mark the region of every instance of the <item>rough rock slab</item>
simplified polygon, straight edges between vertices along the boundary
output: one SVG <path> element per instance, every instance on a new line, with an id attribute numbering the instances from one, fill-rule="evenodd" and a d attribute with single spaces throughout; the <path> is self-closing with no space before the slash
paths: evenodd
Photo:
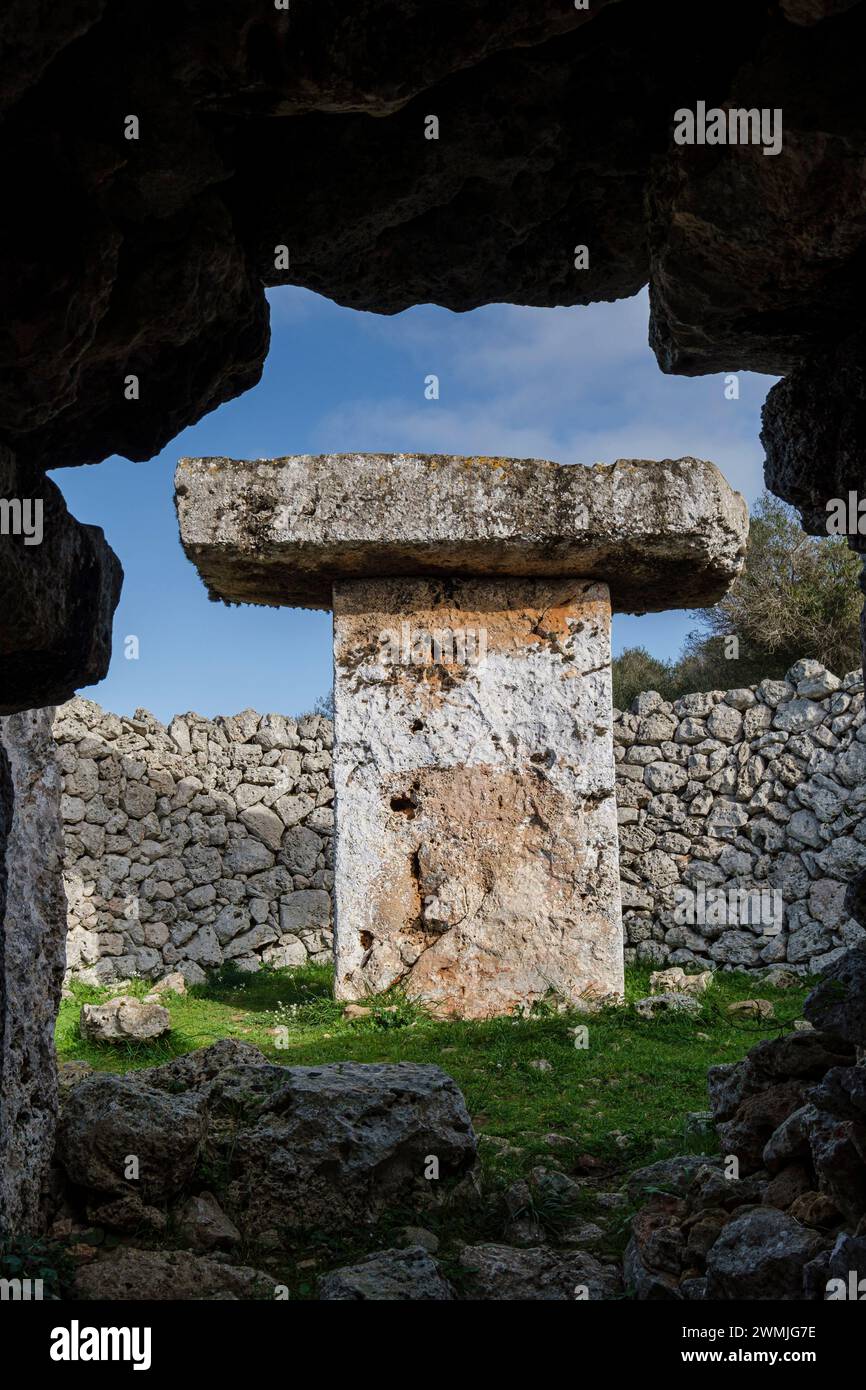
<path id="1" fill-rule="evenodd" d="M 323 1276 L 318 1283 L 319 1298 L 324 1301 L 451 1301 L 454 1296 L 450 1286 L 440 1273 L 437 1265 L 428 1252 L 419 1246 L 378 1252 L 350 1266 L 342 1267 Z"/>
<path id="2" fill-rule="evenodd" d="M 121 1300 L 125 1301 L 274 1300 L 276 1282 L 272 1276 L 248 1266 L 235 1266 L 218 1259 L 182 1250 L 151 1250 L 131 1248 L 120 1248 L 78 1272 L 73 1285 L 74 1297 L 83 1300 Z"/>
<path id="3" fill-rule="evenodd" d="M 606 587 L 588 582 L 384 580 L 340 583 L 335 589 L 335 786 L 337 802 L 335 897 L 336 993 L 351 1000 L 400 984 L 439 1013 L 484 1018 L 533 1003 L 553 989 L 577 1003 L 583 995 L 617 996 L 623 989 L 619 880 L 611 730 L 609 611 Z M 400 640 L 401 625 L 419 635 L 416 653 L 387 650 Z M 441 647 L 438 653 L 424 647 L 424 634 Z"/>
<path id="4" fill-rule="evenodd" d="M 710 604 L 720 599 L 743 564 L 748 524 L 746 504 L 711 463 L 688 458 L 672 461 L 621 460 L 612 465 L 565 466 L 543 460 L 399 454 L 345 454 L 252 460 L 181 458 L 176 474 L 176 501 L 183 545 L 214 597 L 236 602 L 330 608 L 333 583 L 350 578 L 426 575 L 587 577 L 608 583 L 613 609 L 640 612 Z"/>
<path id="5" fill-rule="evenodd" d="M 94 1192 L 121 1197 L 133 1192 L 147 1202 L 159 1202 L 178 1194 L 192 1177 L 205 1133 L 206 1115 L 204 1097 L 196 1092 L 172 1094 L 147 1086 L 147 1071 L 123 1076 L 97 1073 L 81 1081 L 66 1097 L 57 1136 L 57 1156 L 71 1183 Z M 137 1180 L 127 1176 L 127 1158 L 136 1155 L 140 1167 Z"/>
<path id="6" fill-rule="evenodd" d="M 225 1072 L 210 1093 L 213 1106 L 256 1092 L 257 1096 L 229 1146 L 230 1178 L 225 1196 L 232 1216 L 249 1237 L 274 1229 L 282 1232 L 318 1226 L 343 1229 L 376 1219 L 397 1204 L 425 1206 L 435 1202 L 475 1166 L 476 1142 L 464 1101 L 456 1083 L 436 1066 L 409 1064 L 362 1064 L 347 1062 L 314 1067 L 268 1067 Z M 430 1178 L 432 1158 L 438 1178 Z"/>
<path id="7" fill-rule="evenodd" d="M 44 709 L 0 718 L 0 1232 L 33 1233 L 40 1228 L 40 1192 L 51 1155 L 57 1100 L 54 1023 L 60 996 L 66 928 L 66 901 L 62 881 L 62 840 L 59 810 L 59 777 L 51 734 L 52 709 Z"/>
<path id="8" fill-rule="evenodd" d="M 770 1207 L 754 1207 L 741 1212 L 727 1224 L 707 1256 L 707 1298 L 712 1299 L 776 1300 L 800 1300 L 803 1296 L 803 1272 L 806 1264 L 817 1256 L 825 1245 L 823 1238 L 815 1232 L 804 1227 L 787 1214 Z"/>
<path id="9" fill-rule="evenodd" d="M 476 1140 L 463 1098 L 454 1081 L 434 1065 L 337 1063 L 315 1067 L 283 1067 L 269 1063 L 255 1047 L 225 1040 L 162 1065 L 122 1076 L 95 1075 L 81 1081 L 67 1096 L 58 1135 L 58 1158 L 74 1185 L 105 1196 L 126 1196 L 132 1185 L 123 1174 L 126 1154 L 140 1156 L 140 1179 L 135 1189 L 147 1201 L 171 1200 L 190 1185 L 204 1143 L 209 1160 L 227 1179 L 219 1204 L 247 1237 L 317 1226 L 345 1230 L 399 1204 L 429 1205 L 454 1189 L 454 1181 L 469 1176 L 476 1161 Z"/>
<path id="10" fill-rule="evenodd" d="M 848 1043 L 861 1048 L 866 1047 L 866 948 L 858 947 L 849 951 L 829 969 L 818 984 L 807 997 L 803 1009 L 804 1015 L 815 1027 L 838 1035 Z"/>

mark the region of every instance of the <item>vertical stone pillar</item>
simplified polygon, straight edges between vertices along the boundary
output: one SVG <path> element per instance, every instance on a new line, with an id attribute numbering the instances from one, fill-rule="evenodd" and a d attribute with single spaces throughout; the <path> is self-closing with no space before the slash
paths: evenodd
<path id="1" fill-rule="evenodd" d="M 66 902 L 62 878 L 62 836 L 59 805 L 59 771 L 54 761 L 53 708 L 0 717 L 0 913 L 0 1234 L 36 1233 L 40 1228 L 40 1195 L 53 1147 L 57 1096 L 54 1025 L 60 995 L 65 953 Z"/>
<path id="2" fill-rule="evenodd" d="M 335 583 L 335 775 L 337 819 L 335 892 L 337 995 L 348 1000 L 400 984 L 439 1013 L 484 1018 L 532 1003 L 552 989 L 571 1000 L 618 994 L 623 982 L 620 896 L 611 722 L 610 603 L 607 585 L 585 580 L 461 579 L 356 579 Z"/>

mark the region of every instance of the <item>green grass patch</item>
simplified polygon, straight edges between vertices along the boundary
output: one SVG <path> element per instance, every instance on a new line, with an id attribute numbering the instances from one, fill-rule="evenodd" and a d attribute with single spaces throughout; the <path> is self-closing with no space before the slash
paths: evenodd
<path id="1" fill-rule="evenodd" d="M 81 1038 L 77 1025 L 81 1004 L 109 999 L 113 990 L 73 985 L 73 999 L 63 1001 L 57 1026 L 57 1047 L 60 1061 L 79 1059 L 100 1070 L 122 1071 L 154 1065 L 227 1036 L 254 1044 L 276 1063 L 309 1065 L 346 1060 L 362 1062 L 426 1062 L 439 1064 L 459 1084 L 482 1142 L 484 1165 L 506 1178 L 543 1161 L 556 1166 L 557 1146 L 548 1136 L 563 1136 L 615 1169 L 627 1169 L 667 1153 L 682 1151 L 685 1114 L 707 1108 L 706 1073 L 710 1064 L 739 1060 L 757 1041 L 787 1032 L 801 1012 L 808 981 L 800 989 L 779 991 L 740 973 L 720 973 L 702 998 L 699 1015 L 666 1014 L 652 1020 L 640 1019 L 628 1005 L 649 991 L 649 968 L 628 971 L 626 1005 L 590 1015 L 558 1010 L 554 999 L 527 1015 L 476 1022 L 435 1019 L 396 992 L 366 1001 L 373 1014 L 351 1022 L 331 995 L 331 971 L 322 967 L 244 973 L 225 967 L 204 984 L 192 988 L 186 996 L 163 995 L 173 1022 L 168 1038 L 141 1045 L 94 1044 Z M 729 1003 L 757 996 L 774 1002 L 775 1020 L 739 1019 L 726 1013 Z M 586 1047 L 576 1045 L 575 1029 L 586 1027 Z M 146 994 L 147 983 L 135 981 L 131 993 Z"/>

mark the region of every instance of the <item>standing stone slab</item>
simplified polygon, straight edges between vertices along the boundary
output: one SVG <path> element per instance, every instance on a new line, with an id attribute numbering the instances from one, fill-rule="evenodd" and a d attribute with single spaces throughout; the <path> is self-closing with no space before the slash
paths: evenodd
<path id="1" fill-rule="evenodd" d="M 335 768 L 338 824 L 335 942 L 338 997 L 352 999 L 399 984 L 439 1012 L 486 1018 L 532 1002 L 554 988 L 568 998 L 618 994 L 622 988 L 622 950 L 611 722 L 609 595 L 605 584 L 519 580 L 442 581 L 389 579 L 342 582 L 335 586 Z"/>
<path id="2" fill-rule="evenodd" d="M 611 610 L 644 611 L 712 604 L 724 594 L 743 563 L 747 532 L 747 507 L 712 464 L 696 460 L 628 460 L 586 468 L 503 458 L 349 454 L 267 460 L 181 459 L 176 474 L 176 500 L 183 544 L 213 596 L 230 601 L 335 608 L 336 992 L 345 999 L 400 983 L 438 1012 L 481 1018 L 530 1004 L 553 987 L 571 999 L 617 993 L 622 985 L 621 909 L 614 795 L 609 628 Z"/>

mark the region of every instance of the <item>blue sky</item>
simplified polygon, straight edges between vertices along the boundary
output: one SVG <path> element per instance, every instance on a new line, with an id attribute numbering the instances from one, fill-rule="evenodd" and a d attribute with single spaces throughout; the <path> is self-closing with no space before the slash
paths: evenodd
<path id="1" fill-rule="evenodd" d="M 617 303 L 551 310 L 494 304 L 462 315 L 428 305 L 391 317 L 359 313 L 290 286 L 269 292 L 273 342 L 260 385 L 180 434 L 159 456 L 143 464 L 114 457 L 99 465 L 53 472 L 75 517 L 101 526 L 124 566 L 125 579 L 114 627 L 114 654 L 107 679 L 80 692 L 121 714 L 144 706 L 163 720 L 190 708 L 208 717 L 245 708 L 298 714 L 331 688 L 330 616 L 322 613 L 213 604 L 180 547 L 173 504 L 173 473 L 179 455 L 271 456 L 298 453 L 401 451 L 547 458 L 564 463 L 612 462 L 620 457 L 673 458 L 688 454 L 712 460 L 751 503 L 763 485 L 759 411 L 773 378 L 741 373 L 739 401 L 725 399 L 723 376 L 688 379 L 662 375 L 647 344 L 647 293 Z M 694 621 L 686 612 L 614 617 L 614 651 L 640 643 L 660 657 L 675 656 Z M 440 379 L 440 400 L 425 400 L 423 379 L 434 372 Z M 129 634 L 138 637 L 139 658 L 127 660 L 123 647 Z"/>

